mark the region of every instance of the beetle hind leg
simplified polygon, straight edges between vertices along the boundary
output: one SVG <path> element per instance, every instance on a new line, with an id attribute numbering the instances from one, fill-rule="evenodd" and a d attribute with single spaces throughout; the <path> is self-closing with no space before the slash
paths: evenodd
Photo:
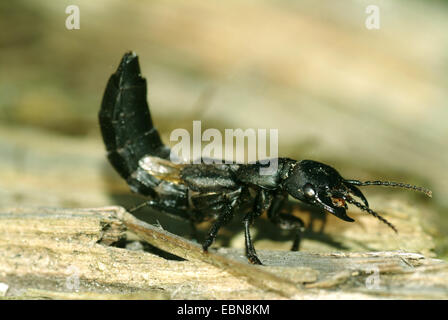
<path id="1" fill-rule="evenodd" d="M 135 207 L 128 210 L 131 214 L 145 207 L 148 207 L 158 211 L 166 213 L 171 216 L 175 218 L 180 218 L 183 220 L 188 220 L 190 227 L 190 238 L 193 240 L 198 241 L 198 234 L 195 223 L 201 222 L 196 220 L 195 217 L 194 212 L 186 209 L 180 209 L 176 206 L 168 205 L 159 199 L 151 199 L 140 204 Z"/>
<path id="2" fill-rule="evenodd" d="M 232 220 L 234 214 L 233 211 L 233 207 L 230 205 L 226 203 L 224 206 L 217 219 L 212 225 L 208 233 L 206 240 L 204 241 L 202 246 L 204 251 L 207 251 L 210 246 L 214 241 L 215 240 L 217 235 L 220 228 Z"/>

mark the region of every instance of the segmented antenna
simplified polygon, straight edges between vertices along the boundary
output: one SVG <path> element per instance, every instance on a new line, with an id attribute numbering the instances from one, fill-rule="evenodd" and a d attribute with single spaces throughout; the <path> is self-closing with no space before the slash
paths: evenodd
<path id="1" fill-rule="evenodd" d="M 356 206 L 360 209 L 367 212 L 375 217 L 387 225 L 397 233 L 399 233 L 398 232 L 395 226 L 388 221 L 377 213 L 366 206 L 356 201 L 352 198 L 350 197 L 346 197 L 346 201 Z"/>
<path id="2" fill-rule="evenodd" d="M 346 180 L 348 183 L 360 186 L 364 186 L 375 185 L 383 186 L 398 187 L 403 188 L 410 189 L 421 192 L 425 194 L 429 197 L 432 197 L 432 191 L 426 188 L 408 184 L 395 182 L 385 181 L 367 181 L 363 182 L 356 180 Z"/>

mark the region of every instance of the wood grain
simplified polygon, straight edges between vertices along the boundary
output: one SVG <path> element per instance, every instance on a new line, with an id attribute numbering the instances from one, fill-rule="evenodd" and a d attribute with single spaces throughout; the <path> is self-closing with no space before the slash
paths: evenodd
<path id="1" fill-rule="evenodd" d="M 259 255 L 265 266 L 250 266 L 240 249 L 222 248 L 203 253 L 200 245 L 138 220 L 119 206 L 90 209 L 4 208 L 0 211 L 0 282 L 8 284 L 7 299 L 33 299 L 40 298 L 63 299 L 236 299 L 383 298 L 429 298 L 448 299 L 448 264 L 440 260 L 427 258 L 420 254 L 394 251 L 349 253 L 318 253 L 259 250 Z M 167 253 L 160 255 L 147 250 L 133 250 L 129 243 L 135 243 L 131 234 Z M 113 246 L 121 242 L 123 247 Z M 168 253 L 174 255 L 167 258 Z"/>

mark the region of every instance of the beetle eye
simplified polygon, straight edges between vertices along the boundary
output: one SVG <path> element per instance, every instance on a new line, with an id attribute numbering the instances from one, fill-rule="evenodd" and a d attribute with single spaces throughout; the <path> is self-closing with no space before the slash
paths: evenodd
<path id="1" fill-rule="evenodd" d="M 306 184 L 303 188 L 304 195 L 309 198 L 314 198 L 316 194 L 316 193 L 312 185 L 308 184 Z"/>

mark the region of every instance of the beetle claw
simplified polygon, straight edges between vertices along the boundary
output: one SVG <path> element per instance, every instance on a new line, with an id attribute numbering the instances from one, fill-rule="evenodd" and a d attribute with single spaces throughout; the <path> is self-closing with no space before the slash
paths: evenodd
<path id="1" fill-rule="evenodd" d="M 349 183 L 344 184 L 348 187 L 353 195 L 361 199 L 367 208 L 369 206 L 368 202 L 366 198 L 360 190 L 360 189 L 353 185 Z"/>

